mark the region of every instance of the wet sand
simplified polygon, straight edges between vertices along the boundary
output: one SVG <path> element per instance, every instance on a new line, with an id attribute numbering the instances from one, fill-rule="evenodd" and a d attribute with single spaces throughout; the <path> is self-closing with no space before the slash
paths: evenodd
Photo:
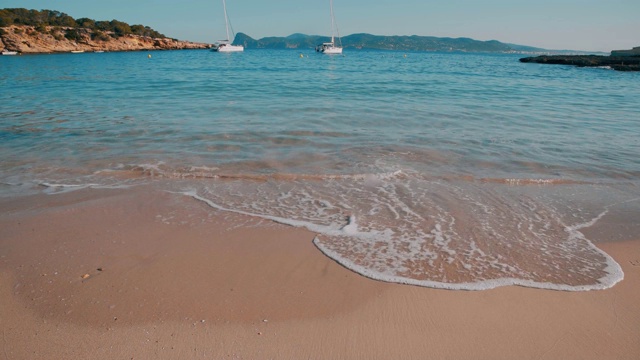
<path id="1" fill-rule="evenodd" d="M 9 359 L 227 359 L 443 359 L 638 359 L 640 348 L 640 240 L 597 244 L 621 264 L 626 278 L 608 291 L 562 292 L 511 286 L 480 292 L 438 290 L 369 280 L 340 266 L 313 247 L 314 233 L 247 217 L 219 212 L 192 198 L 142 187 L 128 190 L 83 190 L 59 195 L 40 195 L 16 200 L 0 199 L 0 322 L 2 333 L 0 358 Z"/>

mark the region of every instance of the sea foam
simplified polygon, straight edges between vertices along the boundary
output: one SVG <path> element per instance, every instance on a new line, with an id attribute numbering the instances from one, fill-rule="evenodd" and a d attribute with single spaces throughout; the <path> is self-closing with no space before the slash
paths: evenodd
<path id="1" fill-rule="evenodd" d="M 381 281 L 455 290 L 481 290 L 510 285 L 569 291 L 583 291 L 609 288 L 624 278 L 623 270 L 612 258 L 587 239 L 580 230 L 594 225 L 608 213 L 606 209 L 594 217 L 571 225 L 565 225 L 562 214 L 542 198 L 524 196 L 513 189 L 505 191 L 506 184 L 457 184 L 439 181 L 430 181 L 406 175 L 402 177 L 381 176 L 373 188 L 371 177 L 334 178 L 323 181 L 309 181 L 303 177 L 287 181 L 255 181 L 237 180 L 210 183 L 204 188 L 182 192 L 216 209 L 266 219 L 291 226 L 305 228 L 317 234 L 312 242 L 320 251 L 342 265 L 364 276 Z"/>

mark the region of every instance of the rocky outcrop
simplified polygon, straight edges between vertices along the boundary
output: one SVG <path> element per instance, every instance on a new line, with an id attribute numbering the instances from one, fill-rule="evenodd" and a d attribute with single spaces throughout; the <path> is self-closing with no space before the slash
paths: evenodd
<path id="1" fill-rule="evenodd" d="M 611 56 L 640 56 L 640 47 L 634 47 L 633 49 L 629 50 L 615 50 L 611 51 Z"/>
<path id="2" fill-rule="evenodd" d="M 624 71 L 640 71 L 640 56 L 608 56 L 586 55 L 574 55 L 570 56 L 560 55 L 555 55 L 551 56 L 544 56 L 521 58 L 519 62 L 528 63 L 571 65 L 581 67 L 609 67 L 615 70 Z"/>
<path id="3" fill-rule="evenodd" d="M 130 34 L 117 37 L 110 33 L 95 32 L 89 29 L 80 28 L 46 27 L 37 29 L 31 26 L 14 26 L 0 28 L 0 51 L 16 51 L 20 53 L 50 53 L 80 51 L 129 51 L 152 50 L 199 49 L 209 48 L 211 44 L 189 42 L 166 38 L 153 38 Z"/>

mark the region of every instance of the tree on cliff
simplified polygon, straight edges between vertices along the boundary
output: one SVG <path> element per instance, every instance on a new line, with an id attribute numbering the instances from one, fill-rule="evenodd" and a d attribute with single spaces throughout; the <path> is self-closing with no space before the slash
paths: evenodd
<path id="1" fill-rule="evenodd" d="M 166 36 L 154 30 L 147 26 L 139 25 L 135 25 L 131 26 L 127 23 L 116 20 L 106 21 L 98 21 L 88 18 L 79 18 L 77 20 L 66 14 L 58 11 L 48 10 L 30 10 L 22 8 L 8 8 L 6 9 L 0 9 L 0 27 L 7 27 L 13 25 L 20 25 L 33 26 L 39 31 L 43 33 L 47 26 L 54 26 L 70 28 L 84 28 L 101 32 L 101 34 L 112 33 L 115 37 L 119 37 L 131 34 L 156 38 L 166 38 Z"/>
<path id="2" fill-rule="evenodd" d="M 64 13 L 58 11 L 46 10 L 39 11 L 35 10 L 29 10 L 22 8 L 16 8 L 12 9 L 4 9 L 0 10 L 0 26 L 20 25 L 35 26 L 42 25 L 57 26 L 76 27 L 76 21 L 70 16 Z"/>
<path id="3" fill-rule="evenodd" d="M 86 18 L 80 18 L 75 20 L 78 27 L 93 29 L 97 28 L 96 27 L 96 21 L 92 19 Z"/>
<path id="4" fill-rule="evenodd" d="M 127 23 L 122 22 L 115 20 L 110 21 L 111 29 L 117 37 L 127 35 L 132 33 L 131 28 Z"/>

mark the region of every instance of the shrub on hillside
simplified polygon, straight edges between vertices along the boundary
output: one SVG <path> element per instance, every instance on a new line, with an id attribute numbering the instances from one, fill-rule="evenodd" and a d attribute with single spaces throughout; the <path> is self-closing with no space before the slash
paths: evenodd
<path id="1" fill-rule="evenodd" d="M 109 41 L 111 37 L 103 32 L 99 30 L 95 30 L 91 35 L 91 39 L 93 40 L 100 41 Z"/>
<path id="2" fill-rule="evenodd" d="M 77 41 L 82 39 L 82 37 L 76 29 L 68 29 L 65 34 L 64 37 L 68 39 L 73 41 Z"/>

